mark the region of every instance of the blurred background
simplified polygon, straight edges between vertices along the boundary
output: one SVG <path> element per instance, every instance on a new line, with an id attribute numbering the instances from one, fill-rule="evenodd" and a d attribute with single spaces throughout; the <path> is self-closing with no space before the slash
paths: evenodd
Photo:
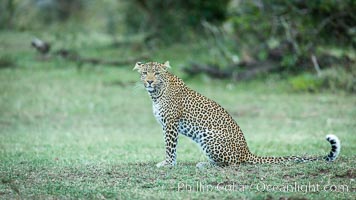
<path id="1" fill-rule="evenodd" d="M 293 91 L 318 92 L 324 90 L 356 92 L 355 70 L 356 18 L 356 0 L 330 0 L 318 1 L 296 0 L 287 1 L 279 0 L 219 0 L 133 0 L 129 1 L 119 0 L 2 0 L 0 4 L 0 68 L 31 66 L 30 60 L 35 54 L 41 58 L 33 61 L 40 62 L 44 60 L 51 62 L 55 61 L 53 65 L 72 65 L 80 69 L 84 66 L 132 66 L 137 61 L 160 61 L 170 60 L 175 70 L 189 78 L 194 76 L 239 81 L 262 79 L 285 80 Z M 30 49 L 31 41 L 34 48 Z"/>

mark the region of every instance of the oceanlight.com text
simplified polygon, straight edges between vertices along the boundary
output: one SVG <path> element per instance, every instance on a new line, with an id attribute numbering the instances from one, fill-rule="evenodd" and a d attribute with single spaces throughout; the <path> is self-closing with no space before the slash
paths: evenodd
<path id="1" fill-rule="evenodd" d="M 225 182 L 213 184 L 201 183 L 203 182 L 185 183 L 181 182 L 177 184 L 177 191 L 194 192 L 202 192 L 217 191 L 234 192 L 232 191 L 239 192 L 251 191 L 260 192 L 291 192 L 289 193 L 298 192 L 306 193 L 313 192 L 340 192 L 344 193 L 346 192 L 350 192 L 348 185 L 326 184 L 310 183 L 305 183 L 301 184 L 296 182 L 289 184 L 268 184 L 263 182 L 259 182 L 254 184 L 249 185 L 232 182 L 227 183 Z"/>

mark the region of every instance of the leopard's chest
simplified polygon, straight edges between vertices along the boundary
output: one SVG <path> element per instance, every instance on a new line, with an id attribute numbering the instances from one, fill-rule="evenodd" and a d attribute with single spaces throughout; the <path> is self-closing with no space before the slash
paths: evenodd
<path id="1" fill-rule="evenodd" d="M 153 113 L 157 121 L 163 126 L 165 125 L 164 121 L 165 123 L 164 117 L 165 117 L 163 113 L 164 110 L 162 105 L 158 103 L 153 103 L 152 107 L 153 109 Z"/>

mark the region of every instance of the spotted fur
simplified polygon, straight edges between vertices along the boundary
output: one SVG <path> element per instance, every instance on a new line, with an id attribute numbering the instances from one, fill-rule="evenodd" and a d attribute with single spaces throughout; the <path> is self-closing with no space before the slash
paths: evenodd
<path id="1" fill-rule="evenodd" d="M 278 163 L 288 161 L 304 162 L 318 160 L 323 158 L 327 161 L 333 161 L 337 158 L 341 147 L 339 139 L 334 135 L 328 135 L 326 139 L 330 142 L 332 148 L 329 154 L 325 157 L 299 157 L 295 156 L 283 157 L 262 157 L 252 154 L 249 149 L 242 131 L 235 121 L 227 111 L 215 102 L 207 98 L 195 91 L 187 87 L 181 79 L 167 71 L 170 66 L 168 61 L 162 64 L 157 62 L 141 63 L 136 63 L 134 70 L 138 70 L 141 75 L 141 79 L 153 102 L 153 111 L 154 115 L 163 128 L 166 152 L 166 156 L 165 160 L 157 165 L 158 167 L 165 166 L 172 166 L 176 164 L 176 149 L 179 133 L 190 138 L 198 144 L 209 159 L 209 165 L 225 166 L 243 163 L 250 163 L 254 164 L 263 163 Z M 208 163 L 198 163 L 198 168 Z"/>

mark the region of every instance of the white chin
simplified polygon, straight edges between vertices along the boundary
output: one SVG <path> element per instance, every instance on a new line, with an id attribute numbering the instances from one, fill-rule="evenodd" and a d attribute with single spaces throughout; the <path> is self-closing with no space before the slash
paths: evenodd
<path id="1" fill-rule="evenodd" d="M 145 89 L 149 92 L 153 92 L 154 90 L 155 89 L 150 87 Z"/>

